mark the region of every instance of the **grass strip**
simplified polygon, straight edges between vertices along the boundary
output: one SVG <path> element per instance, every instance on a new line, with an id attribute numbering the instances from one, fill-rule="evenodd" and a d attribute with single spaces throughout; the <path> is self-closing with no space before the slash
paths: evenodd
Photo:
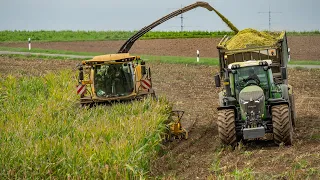
<path id="1" fill-rule="evenodd" d="M 31 38 L 32 41 L 41 41 L 45 42 L 62 41 L 91 41 L 114 40 L 126 40 L 136 33 L 138 31 L 78 31 L 64 30 L 60 31 L 50 30 L 47 31 L 43 30 L 36 31 L 14 30 L 15 31 L 8 30 L 0 31 L 0 42 L 27 42 L 28 38 Z M 166 39 L 189 38 L 201 38 L 222 37 L 225 35 L 232 35 L 235 33 L 228 31 L 150 31 L 139 39 Z M 319 29 L 314 31 L 304 31 L 298 32 L 299 31 L 286 32 L 290 36 L 307 36 L 320 35 Z M 230 22 L 228 25 L 230 26 Z"/>
<path id="2" fill-rule="evenodd" d="M 8 47 L 0 46 L 0 51 L 7 51 L 22 52 L 39 53 L 56 54 L 76 55 L 91 56 L 95 56 L 100 55 L 103 53 L 95 52 L 77 52 L 73 51 L 61 50 L 47 49 L 33 48 L 30 50 L 27 48 L 12 47 Z"/>
<path id="3" fill-rule="evenodd" d="M 214 58 L 200 57 L 200 62 L 196 62 L 196 57 L 190 57 L 170 56 L 166 56 L 146 55 L 140 55 L 142 59 L 143 59 L 148 62 L 168 63 L 181 64 L 190 64 L 211 65 L 216 65 L 220 64 L 218 58 Z M 41 49 L 33 49 L 30 51 L 26 48 L 3 47 L 2 47 L 0 45 L 0 51 L 26 52 L 40 53 L 55 54 L 77 55 L 90 56 L 102 55 L 104 53 L 94 52 L 78 52 L 61 50 Z M 318 60 L 292 60 L 288 63 L 290 64 L 295 65 L 320 65 L 320 59 Z M 60 59 L 67 60 L 65 59 L 78 60 L 82 60 L 87 58 L 76 58 L 62 57 L 35 55 L 28 55 L 29 58 L 33 58 L 54 59 Z M 25 57 L 22 55 L 6 55 L 4 56 L 19 57 Z"/>

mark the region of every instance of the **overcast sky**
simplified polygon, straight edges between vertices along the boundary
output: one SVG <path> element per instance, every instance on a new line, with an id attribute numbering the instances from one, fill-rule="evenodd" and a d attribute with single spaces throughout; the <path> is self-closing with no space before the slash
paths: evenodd
<path id="1" fill-rule="evenodd" d="M 185 6 L 195 2 L 194 0 L 90 0 L 0 0 L 0 30 L 138 30 L 167 14 L 181 7 L 181 5 Z M 269 11 L 269 3 L 272 12 L 282 12 L 272 14 L 271 19 L 271 30 L 294 30 L 299 31 L 320 29 L 320 0 L 209 0 L 208 2 L 230 20 L 234 25 L 240 29 L 248 28 L 249 27 L 261 30 L 268 29 L 268 14 L 259 14 L 259 12 L 265 12 Z M 228 30 L 227 26 L 219 19 L 217 15 L 202 8 L 197 8 L 184 14 L 184 22 L 185 30 L 206 30 L 210 31 L 223 30 Z M 180 18 L 173 18 L 153 30 L 180 31 Z"/>

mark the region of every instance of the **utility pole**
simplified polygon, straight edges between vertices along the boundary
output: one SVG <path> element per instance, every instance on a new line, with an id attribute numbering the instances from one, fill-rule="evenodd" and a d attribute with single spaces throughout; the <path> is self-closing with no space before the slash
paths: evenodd
<path id="1" fill-rule="evenodd" d="M 186 18 L 183 14 L 185 13 L 181 13 L 180 16 L 175 17 L 180 19 L 180 31 L 182 31 L 180 32 L 184 31 L 184 27 L 188 27 L 189 26 L 184 26 L 184 19 Z M 177 8 L 169 8 L 167 9 L 172 9 L 177 10 Z M 183 8 L 183 6 L 181 3 L 181 8 Z M 171 26 L 174 27 L 179 27 L 179 26 Z"/>
<path id="2" fill-rule="evenodd" d="M 181 33 L 183 30 L 183 26 L 184 28 L 183 21 L 183 17 L 184 19 L 183 14 L 182 12 L 180 16 L 181 22 Z M 182 4 L 181 7 L 182 9 Z"/>
<path id="3" fill-rule="evenodd" d="M 270 8 L 270 3 L 269 5 L 269 11 L 267 12 L 257 12 L 260 14 L 264 13 L 268 13 L 269 21 L 269 31 L 271 31 L 271 14 L 277 13 L 280 14 L 283 12 L 272 12 Z"/>

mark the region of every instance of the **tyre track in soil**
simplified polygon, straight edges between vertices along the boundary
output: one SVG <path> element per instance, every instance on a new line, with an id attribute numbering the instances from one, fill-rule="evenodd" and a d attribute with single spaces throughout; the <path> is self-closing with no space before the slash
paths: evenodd
<path id="1" fill-rule="evenodd" d="M 215 67 L 209 66 L 190 66 L 174 64 L 151 64 L 153 75 L 153 82 L 157 94 L 166 96 L 170 101 L 174 103 L 174 110 L 184 110 L 185 114 L 182 122 L 183 127 L 188 128 L 195 119 L 196 121 L 189 135 L 189 140 L 175 141 L 168 144 L 168 154 L 159 158 L 156 162 L 154 162 L 153 170 L 151 171 L 152 175 L 162 175 L 164 174 L 181 178 L 187 178 L 194 179 L 198 176 L 204 176 L 208 173 L 209 161 L 211 154 L 217 146 L 217 128 L 215 122 L 216 118 L 215 117 L 217 104 L 216 97 L 218 91 L 215 87 L 213 81 L 213 75 L 219 70 Z"/>
<path id="2" fill-rule="evenodd" d="M 282 174 L 290 170 L 295 164 L 301 160 L 308 162 L 308 167 L 319 169 L 320 161 L 320 119 L 318 113 L 320 110 L 320 96 L 316 90 L 320 85 L 320 70 L 315 69 L 307 70 L 301 70 L 289 69 L 289 82 L 293 85 L 296 96 L 297 124 L 294 136 L 294 145 L 291 147 L 280 147 L 276 146 L 271 142 L 252 142 L 237 150 L 226 149 L 222 150 L 217 136 L 217 128 L 216 124 L 217 118 L 218 95 L 219 89 L 214 87 L 213 76 L 218 70 L 217 67 L 198 65 L 168 64 L 151 63 L 149 64 L 152 69 L 154 87 L 158 95 L 166 96 L 174 105 L 174 109 L 186 111 L 183 120 L 184 127 L 188 127 L 193 120 L 198 119 L 192 128 L 188 140 L 176 141 L 169 143 L 165 145 L 166 150 L 166 154 L 159 154 L 159 158 L 152 163 L 151 175 L 169 178 L 173 175 L 179 179 L 205 179 L 209 177 L 214 178 L 220 174 L 227 174 L 232 172 L 236 169 L 252 168 L 256 176 L 263 175 L 275 175 Z M 19 58 L 0 57 L 0 62 L 2 65 L 0 69 L 0 74 L 9 74 L 24 75 L 29 72 L 27 75 L 41 75 L 50 71 L 58 71 L 61 69 L 70 69 L 75 67 L 77 61 L 52 61 L 39 59 L 35 60 L 27 60 Z M 218 171 L 212 169 L 213 165 L 218 159 L 220 163 Z M 299 171 L 296 174 L 302 173 L 306 171 Z M 305 174 L 301 174 L 303 179 Z"/>

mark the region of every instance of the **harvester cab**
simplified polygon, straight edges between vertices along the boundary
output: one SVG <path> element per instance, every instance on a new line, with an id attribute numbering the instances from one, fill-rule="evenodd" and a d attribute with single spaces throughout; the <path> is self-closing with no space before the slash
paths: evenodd
<path id="1" fill-rule="evenodd" d="M 216 87 L 220 87 L 220 79 L 223 79 L 223 90 L 219 94 L 218 121 L 218 125 L 219 137 L 224 144 L 230 145 L 234 145 L 241 139 L 247 140 L 261 138 L 265 137 L 266 134 L 272 133 L 274 141 L 278 144 L 283 143 L 286 145 L 292 145 L 292 139 L 293 127 L 295 124 L 295 119 L 294 98 L 292 88 L 287 82 L 287 71 L 288 51 L 285 33 L 281 33 L 277 41 L 269 46 L 252 47 L 241 49 L 229 50 L 220 44 L 218 47 L 220 55 L 220 74 L 215 76 Z"/>
<path id="2" fill-rule="evenodd" d="M 81 96 L 80 101 L 81 105 L 96 103 L 109 103 L 115 101 L 120 101 L 136 99 L 140 99 L 148 95 L 155 96 L 154 90 L 152 89 L 151 72 L 150 68 L 147 68 L 144 61 L 138 56 L 131 56 L 127 53 L 120 54 L 113 54 L 97 56 L 90 60 L 83 61 L 79 67 L 79 79 L 78 92 Z"/>

